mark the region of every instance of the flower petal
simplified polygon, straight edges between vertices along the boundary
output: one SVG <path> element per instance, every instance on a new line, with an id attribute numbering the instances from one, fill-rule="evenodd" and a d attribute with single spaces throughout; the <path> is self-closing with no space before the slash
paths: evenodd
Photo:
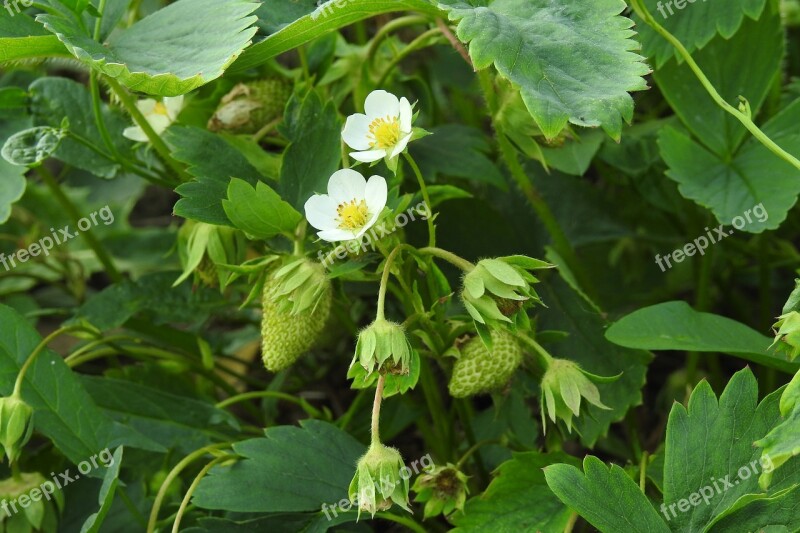
<path id="1" fill-rule="evenodd" d="M 137 126 L 134 126 L 123 129 L 123 136 L 131 140 L 138 142 L 147 142 L 148 139 L 143 130 Z"/>
<path id="2" fill-rule="evenodd" d="M 160 135 L 170 126 L 172 122 L 169 117 L 159 114 L 154 114 L 146 117 L 148 122 L 155 132 L 156 134 Z"/>
<path id="3" fill-rule="evenodd" d="M 349 155 L 354 159 L 360 162 L 370 163 L 376 161 L 380 160 L 386 156 L 386 150 L 380 149 L 376 150 L 373 150 L 357 152 L 351 152 Z"/>
<path id="4" fill-rule="evenodd" d="M 337 217 L 337 204 L 332 198 L 327 195 L 314 195 L 307 200 L 304 206 L 305 214 L 308 221 L 313 227 L 319 230 L 325 230 L 337 228 L 336 215 Z"/>
<path id="5" fill-rule="evenodd" d="M 328 184 L 328 194 L 337 204 L 343 202 L 348 202 L 355 199 L 359 200 L 364 199 L 364 194 L 366 186 L 366 179 L 358 172 L 351 169 L 341 169 L 333 174 L 330 178 Z"/>
<path id="6" fill-rule="evenodd" d="M 410 104 L 408 100 L 404 97 L 400 99 L 399 118 L 401 132 L 406 133 L 410 133 L 412 130 L 412 126 L 413 112 Z"/>
<path id="7" fill-rule="evenodd" d="M 166 97 L 163 99 L 163 103 L 167 110 L 169 118 L 174 121 L 178 116 L 183 108 L 184 102 L 184 97 L 185 96 L 181 95 L 176 97 Z"/>
<path id="8" fill-rule="evenodd" d="M 377 90 L 370 93 L 367 97 L 365 103 L 365 113 L 369 118 L 397 117 L 400 112 L 400 102 L 396 96 L 384 90 Z"/>
<path id="9" fill-rule="evenodd" d="M 137 101 L 136 106 L 140 112 L 146 116 L 150 115 L 153 113 L 157 103 L 156 100 L 147 98 L 149 99 L 144 99 Z"/>
<path id="10" fill-rule="evenodd" d="M 393 147 L 390 153 L 390 157 L 396 157 L 405 150 L 407 146 L 411 139 L 412 135 L 410 132 L 409 134 L 399 140 L 397 144 Z"/>
<path id="11" fill-rule="evenodd" d="M 330 242 L 345 241 L 352 240 L 356 238 L 356 237 L 352 232 L 336 228 L 338 229 L 328 229 L 318 232 L 317 234 L 320 239 Z"/>
<path id="12" fill-rule="evenodd" d="M 342 133 L 342 137 L 345 143 L 354 150 L 369 150 L 370 146 L 370 141 L 368 137 L 370 121 L 366 115 L 362 114 L 353 114 L 348 117 Z"/>
<path id="13" fill-rule="evenodd" d="M 376 175 L 372 175 L 367 182 L 365 190 L 365 200 L 370 214 L 378 215 L 382 211 L 386 204 L 388 191 L 387 182 L 383 177 Z"/>

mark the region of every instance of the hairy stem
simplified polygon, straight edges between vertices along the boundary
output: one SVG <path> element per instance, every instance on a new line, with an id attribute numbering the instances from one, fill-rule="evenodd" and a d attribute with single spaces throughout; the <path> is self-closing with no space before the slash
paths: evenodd
<path id="1" fill-rule="evenodd" d="M 748 113 L 744 113 L 731 105 L 721 96 L 685 47 L 677 38 L 657 22 L 641 0 L 632 0 L 631 4 L 635 12 L 649 25 L 672 45 L 693 72 L 707 92 L 719 107 L 739 120 L 752 135 L 764 146 L 769 150 L 798 169 L 800 169 L 800 160 L 780 147 L 755 124 Z"/>

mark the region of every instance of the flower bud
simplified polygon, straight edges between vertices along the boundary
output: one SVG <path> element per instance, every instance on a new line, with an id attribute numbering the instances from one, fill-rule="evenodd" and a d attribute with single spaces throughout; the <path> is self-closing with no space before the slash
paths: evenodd
<path id="1" fill-rule="evenodd" d="M 241 133 L 250 134 L 258 132 L 261 128 L 282 115 L 287 102 L 292 94 L 292 88 L 290 84 L 278 78 L 274 78 L 238 84 L 227 94 L 222 98 L 218 107 L 208 123 L 208 129 L 212 131 L 229 131 L 233 133 Z"/>
<path id="2" fill-rule="evenodd" d="M 31 419 L 33 412 L 32 408 L 17 394 L 12 394 L 12 396 L 0 398 L 0 442 L 10 463 L 16 462 L 24 446 L 30 438 L 32 431 Z"/>
<path id="3" fill-rule="evenodd" d="M 530 300 L 540 302 L 539 298 L 532 285 L 539 281 L 527 271 L 552 267 L 547 263 L 522 256 L 511 256 L 480 260 L 475 267 L 464 276 L 461 298 L 466 309 L 476 323 L 491 328 L 500 327 L 501 323 L 513 323 L 512 317 L 522 310 L 524 303 Z"/>
<path id="4" fill-rule="evenodd" d="M 780 316 L 778 321 L 772 326 L 776 332 L 776 336 L 774 341 L 770 347 L 776 347 L 777 350 L 787 353 L 790 360 L 794 360 L 800 353 L 800 312 L 796 311 L 791 311 Z"/>
<path id="5" fill-rule="evenodd" d="M 41 473 L 21 473 L 16 477 L 0 481 L 0 503 L 4 504 L 0 512 L 0 531 L 11 532 L 33 531 L 48 533 L 55 533 L 58 528 L 58 512 L 64 507 L 63 494 L 53 481 L 46 479 Z M 19 499 L 24 496 L 29 500 L 29 505 L 23 508 L 19 503 Z M 33 497 L 34 490 L 38 493 L 37 497 Z M 17 501 L 15 505 L 10 504 Z"/>
<path id="6" fill-rule="evenodd" d="M 430 471 L 421 473 L 417 478 L 412 488 L 416 495 L 415 501 L 426 503 L 424 509 L 424 519 L 442 514 L 446 516 L 457 510 L 463 510 L 468 492 L 467 481 L 468 477 L 458 470 L 456 466 L 449 463 L 445 466 L 434 466 Z"/>
<path id="7" fill-rule="evenodd" d="M 377 368 L 379 372 L 397 375 L 408 374 L 413 350 L 406 336 L 404 329 L 398 324 L 380 318 L 375 320 L 372 324 L 359 333 L 354 357 L 351 364 L 351 368 L 358 363 L 370 374 Z"/>
<path id="8" fill-rule="evenodd" d="M 393 504 L 397 504 L 405 510 L 411 512 L 408 506 L 409 483 L 408 479 L 410 475 L 404 477 L 405 466 L 398 450 L 379 443 L 372 443 L 365 455 L 361 457 L 357 465 L 356 473 L 349 487 L 349 499 L 357 505 L 359 518 L 362 511 L 368 512 L 374 517 L 376 512 L 390 509 Z"/>
<path id="9" fill-rule="evenodd" d="M 550 419 L 554 422 L 561 418 L 566 424 L 569 432 L 572 428 L 572 416 L 579 417 L 581 402 L 581 398 L 585 398 L 589 403 L 599 408 L 608 410 L 612 409 L 601 402 L 599 390 L 594 383 L 606 383 L 614 381 L 621 376 L 603 377 L 586 372 L 575 362 L 563 359 L 553 359 L 543 377 L 541 383 L 541 393 L 540 404 L 543 428 L 546 428 L 545 417 L 545 406 Z"/>

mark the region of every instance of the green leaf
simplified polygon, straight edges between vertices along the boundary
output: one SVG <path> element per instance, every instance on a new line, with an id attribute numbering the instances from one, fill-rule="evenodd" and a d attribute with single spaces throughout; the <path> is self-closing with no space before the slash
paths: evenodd
<path id="1" fill-rule="evenodd" d="M 312 12 L 287 25 L 245 51 L 230 69 L 234 72 L 241 72 L 264 64 L 278 55 L 298 47 L 328 33 L 367 18 L 390 12 L 413 10 L 433 15 L 441 13 L 427 0 L 334 0 L 325 2 Z M 277 15 L 280 22 L 288 22 L 289 12 L 281 5 Z M 275 16 L 273 5 L 269 4 L 271 16 Z"/>
<path id="2" fill-rule="evenodd" d="M 183 197 L 176 204 L 174 210 L 175 214 L 182 217 L 216 225 L 232 225 L 221 204 L 227 197 L 228 186 L 233 176 L 244 180 L 252 186 L 261 180 L 261 175 L 241 152 L 229 143 L 221 136 L 200 128 L 184 126 L 173 126 L 166 131 L 165 140 L 173 149 L 172 155 L 178 160 L 188 165 L 188 172 L 197 179 L 181 185 L 175 191 Z"/>
<path id="3" fill-rule="evenodd" d="M 711 525 L 733 512 L 746 508 L 756 517 L 754 503 L 763 498 L 779 495 L 782 490 L 795 488 L 800 480 L 800 462 L 794 460 L 792 466 L 774 473 L 775 482 L 767 494 L 758 487 L 758 474 L 774 467 L 770 460 L 759 462 L 760 450 L 752 445 L 779 422 L 778 401 L 781 391 L 768 395 L 759 405 L 757 381 L 749 369 L 744 369 L 734 375 L 718 400 L 708 383 L 703 381 L 695 389 L 686 408 L 680 404 L 675 404 L 670 414 L 667 429 L 664 472 L 664 504 L 661 508 L 662 514 L 669 517 L 670 527 L 675 531 L 708 531 Z M 760 526 L 773 525 L 790 525 L 779 517 L 761 515 L 758 519 Z"/>
<path id="4" fill-rule="evenodd" d="M 329 178 L 339 167 L 341 155 L 341 124 L 334 104 L 331 100 L 324 104 L 317 92 L 311 91 L 302 100 L 298 95 L 293 96 L 287 105 L 281 132 L 292 142 L 285 150 L 281 171 L 279 192 L 295 209 L 302 211 L 308 198 L 314 194 L 326 192 Z"/>
<path id="5" fill-rule="evenodd" d="M 114 452 L 112 456 L 114 461 L 107 467 L 99 493 L 98 502 L 100 505 L 100 509 L 88 517 L 81 528 L 81 533 L 99 533 L 102 524 L 113 502 L 115 492 L 116 488 L 119 483 L 119 475 L 123 453 L 123 448 L 119 447 Z"/>
<path id="6" fill-rule="evenodd" d="M 494 478 L 484 493 L 468 500 L 463 511 L 453 516 L 452 523 L 456 526 L 452 533 L 490 533 L 500 531 L 563 531 L 569 520 L 571 511 L 559 501 L 547 486 L 543 469 L 558 462 L 577 464 L 577 460 L 564 453 L 545 454 L 536 452 L 514 453 L 513 458 L 501 464 L 496 473 Z"/>
<path id="7" fill-rule="evenodd" d="M 526 106 L 544 134 L 552 139 L 569 123 L 590 127 L 600 126 L 615 139 L 619 139 L 623 120 L 630 121 L 633 113 L 633 102 L 628 92 L 647 89 L 643 76 L 650 72 L 642 57 L 632 51 L 639 47 L 633 39 L 632 21 L 619 15 L 625 8 L 625 3 L 613 0 L 495 0 L 490 3 L 480 0 L 444 0 L 439 4 L 448 9 L 450 20 L 459 21 L 457 33 L 460 40 L 471 43 L 468 49 L 476 69 L 483 69 L 494 64 L 500 74 L 519 87 Z"/>
<path id="8" fill-rule="evenodd" d="M 603 403 L 612 409 L 604 410 L 590 404 L 581 410 L 581 416 L 574 421 L 574 425 L 581 436 L 581 441 L 587 446 L 593 446 L 597 439 L 606 434 L 611 424 L 622 419 L 630 408 L 640 404 L 642 400 L 641 390 L 644 384 L 647 366 L 652 356 L 640 350 L 622 349 L 607 341 L 603 336 L 607 323 L 600 315 L 589 308 L 580 295 L 576 294 L 561 279 L 552 277 L 536 287 L 548 310 L 539 316 L 539 326 L 541 330 L 555 330 L 568 332 L 568 338 L 548 346 L 553 356 L 569 359 L 579 363 L 583 369 L 596 375 L 613 376 L 623 373 L 616 382 L 597 385 Z"/>
<path id="9" fill-rule="evenodd" d="M 200 288 L 194 291 L 188 282 L 176 287 L 171 286 L 179 273 L 165 271 L 145 275 L 135 281 L 127 280 L 110 286 L 86 301 L 77 311 L 72 321 L 84 320 L 101 330 L 113 329 L 120 326 L 135 315 L 140 314 L 151 323 L 162 324 L 171 322 L 199 324 L 205 321 L 213 310 L 222 305 L 221 297 L 217 291 Z"/>
<path id="10" fill-rule="evenodd" d="M 621 346 L 649 350 L 669 350 L 725 353 L 772 368 L 791 373 L 800 368 L 800 364 L 790 362 L 767 351 L 773 340 L 744 325 L 728 318 L 717 315 L 695 311 L 684 301 L 673 301 L 640 309 L 620 319 L 607 330 L 606 337 L 609 341 Z"/>
<path id="11" fill-rule="evenodd" d="M 578 468 L 565 464 L 560 464 L 546 467 L 544 475 L 551 490 L 566 504 L 577 511 L 580 515 L 601 532 L 616 533 L 620 532 L 633 533 L 669 533 L 670 529 L 665 524 L 644 494 L 623 469 L 616 465 L 607 468 L 600 460 L 592 456 L 587 456 L 584 460 L 584 474 Z"/>
<path id="12" fill-rule="evenodd" d="M 21 392 L 23 398 L 34 410 L 34 422 L 36 430 L 47 436 L 60 451 L 75 465 L 106 448 L 123 444 L 138 447 L 154 444 L 133 430 L 113 422 L 96 404 L 60 356 L 49 350 L 45 349 L 32 364 L 25 376 Z M 9 396 L 22 365 L 42 340 L 40 336 L 26 320 L 10 307 L 0 304 L 0 395 Z M 148 446 L 155 451 L 159 447 Z"/>
<path id="13" fill-rule="evenodd" d="M 60 41 L 52 35 L 40 24 L 24 13 L 17 13 L 12 17 L 6 16 L 3 12 L 0 18 L 0 63 L 15 60 L 54 56 L 69 56 L 68 52 Z"/>
<path id="14" fill-rule="evenodd" d="M 738 96 L 746 97 L 755 116 L 779 74 L 785 47 L 779 14 L 770 10 L 757 22 L 748 20 L 730 40 L 718 37 L 692 56 L 727 103 L 738 106 Z M 701 143 L 714 153 L 724 159 L 734 153 L 748 133 L 741 123 L 715 103 L 685 62 L 679 63 L 674 59 L 655 72 L 654 77 L 665 98 L 681 120 Z M 708 3 L 720 4 L 714 0 Z"/>
<path id="15" fill-rule="evenodd" d="M 800 455 L 800 370 L 784 390 L 780 399 L 779 408 L 783 421 L 769 432 L 766 436 L 755 443 L 756 446 L 763 448 L 762 459 L 769 458 L 776 469 L 781 466 L 792 457 Z M 772 472 L 763 472 L 759 481 L 762 488 L 768 487 L 771 482 Z"/>
<path id="16" fill-rule="evenodd" d="M 59 128 L 65 118 L 69 121 L 68 135 L 61 142 L 54 154 L 55 158 L 104 178 L 114 178 L 120 166 L 107 155 L 107 150 L 94 120 L 91 95 L 84 85 L 66 78 L 45 77 L 40 78 L 30 85 L 31 109 L 36 125 Z M 132 143 L 122 136 L 123 129 L 129 125 L 129 120 L 120 113 L 102 103 L 102 113 L 113 142 L 121 154 L 130 154 Z M 87 144 L 96 147 L 91 149 Z"/>
<path id="17" fill-rule="evenodd" d="M 0 224 L 5 223 L 10 217 L 12 210 L 12 205 L 16 202 L 21 199 L 26 189 L 27 183 L 25 176 L 28 169 L 22 166 L 14 165 L 6 161 L 4 157 L 0 157 Z M 7 120 L 0 123 L 0 138 L 8 138 L 16 132 L 29 126 L 29 121 L 24 119 L 19 120 Z"/>
<path id="18" fill-rule="evenodd" d="M 547 165 L 564 173 L 576 176 L 583 176 L 587 171 L 604 140 L 602 133 L 594 131 L 581 132 L 580 137 L 568 140 L 560 147 L 542 147 L 541 152 Z"/>
<path id="19" fill-rule="evenodd" d="M 645 5 L 658 23 L 680 40 L 690 53 L 705 46 L 717 34 L 727 39 L 736 33 L 744 21 L 746 16 L 754 20 L 759 18 L 767 0 L 727 0 L 723 2 L 714 1 L 680 0 L 673 2 L 662 0 L 644 0 Z M 637 29 L 646 57 L 655 57 L 658 69 L 669 59 L 678 56 L 673 46 L 659 35 L 648 25 L 637 19 Z"/>
<path id="20" fill-rule="evenodd" d="M 233 178 L 228 187 L 228 199 L 222 202 L 224 210 L 234 226 L 242 230 L 249 235 L 259 239 L 269 239 L 281 233 L 292 233 L 303 217 L 273 190 L 262 182 L 257 183 L 255 188 L 243 180 Z"/>
<path id="21" fill-rule="evenodd" d="M 52 155 L 58 147 L 65 134 L 64 130 L 43 126 L 27 129 L 19 132 L 8 138 L 2 148 L 2 156 L 10 165 L 28 166 L 28 167 L 37 165 Z"/>
<path id="22" fill-rule="evenodd" d="M 111 418 L 146 435 L 166 449 L 176 449 L 183 453 L 188 453 L 212 443 L 215 437 L 233 429 L 239 429 L 236 419 L 226 412 L 216 408 L 213 404 L 192 398 L 181 396 L 155 388 L 125 380 L 108 377 L 82 376 L 81 381 L 98 406 Z"/>
<path id="23" fill-rule="evenodd" d="M 221 76 L 224 71 L 251 41 L 256 31 L 252 25 L 256 20 L 256 16 L 249 16 L 260 4 L 246 0 L 180 0 L 157 11 L 124 30 L 114 33 L 106 43 L 98 43 L 87 36 L 77 15 L 63 7 L 60 14 L 42 14 L 36 18 L 63 42 L 72 54 L 84 63 L 134 90 L 154 95 L 175 96 L 189 92 Z"/>
<path id="24" fill-rule="evenodd" d="M 424 177 L 428 180 L 433 180 L 438 176 L 454 177 L 489 183 L 503 190 L 507 190 L 506 180 L 496 165 L 487 156 L 491 148 L 484 133 L 476 128 L 455 124 L 432 128 L 432 135 L 410 145 L 410 150 Z"/>
<path id="25" fill-rule="evenodd" d="M 258 512 L 319 511 L 323 504 L 334 505 L 348 496 L 348 486 L 355 472 L 355 466 L 365 447 L 348 434 L 328 423 L 315 420 L 301 421 L 301 427 L 283 426 L 268 428 L 263 438 L 250 439 L 234 444 L 233 450 L 244 459 L 231 466 L 220 466 L 213 468 L 197 487 L 192 503 L 201 508 L 245 512 Z"/>

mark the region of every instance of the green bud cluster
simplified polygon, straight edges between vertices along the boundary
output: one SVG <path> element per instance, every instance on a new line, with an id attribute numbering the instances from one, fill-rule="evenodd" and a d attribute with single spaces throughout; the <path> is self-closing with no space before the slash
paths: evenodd
<path id="1" fill-rule="evenodd" d="M 586 372 L 575 362 L 563 359 L 552 359 L 541 381 L 541 394 L 540 405 L 543 428 L 546 428 L 545 417 L 545 408 L 551 421 L 555 423 L 559 419 L 563 420 L 571 433 L 572 426 L 572 418 L 579 416 L 582 399 L 599 408 L 607 410 L 611 408 L 602 403 L 599 390 L 594 383 L 606 383 L 617 380 L 620 376 L 608 377 L 602 377 Z"/>
<path id="2" fill-rule="evenodd" d="M 528 271 L 552 267 L 548 263 L 522 256 L 511 256 L 478 261 L 477 265 L 464 276 L 461 299 L 467 311 L 478 326 L 493 328 L 501 327 L 503 323 L 511 324 L 513 316 L 523 309 L 523 305 L 528 301 L 541 302 L 533 286 L 539 280 Z"/>
<path id="3" fill-rule="evenodd" d="M 370 374 L 377 369 L 379 373 L 400 374 L 408 374 L 413 350 L 401 325 L 379 318 L 359 333 L 354 357 L 351 364 L 351 368 L 358 363 Z"/>
<path id="4" fill-rule="evenodd" d="M 3 504 L 3 508 L 0 512 L 0 531 L 9 532 L 32 532 L 55 533 L 58 528 L 58 513 L 64 508 L 63 494 L 56 487 L 54 483 L 39 473 L 21 473 L 17 476 L 0 481 L 0 500 Z"/>
<path id="5" fill-rule="evenodd" d="M 22 449 L 29 439 L 32 432 L 32 426 L 31 422 L 33 410 L 18 394 L 15 393 L 8 397 L 0 398 L 0 443 L 3 447 L 4 452 L 10 463 L 14 463 L 19 458 Z"/>
<path id="6" fill-rule="evenodd" d="M 358 461 L 356 473 L 349 487 L 349 498 L 357 505 L 359 519 L 362 511 L 368 512 L 374 517 L 376 512 L 388 510 L 394 503 L 411 513 L 408 504 L 409 482 L 410 472 L 408 476 L 402 474 L 408 471 L 399 452 L 378 442 L 373 442 L 364 456 Z"/>
<path id="7" fill-rule="evenodd" d="M 421 473 L 416 479 L 412 489 L 416 494 L 415 502 L 425 503 L 424 512 L 425 519 L 442 514 L 446 516 L 457 510 L 463 510 L 468 492 L 467 482 L 468 477 L 454 465 L 448 463 L 446 466 L 436 466 L 429 471 Z"/>
<path id="8" fill-rule="evenodd" d="M 772 327 L 776 332 L 776 336 L 774 341 L 771 346 L 777 348 L 777 350 L 787 353 L 790 360 L 794 360 L 800 353 L 800 312 L 796 311 L 792 311 L 780 316 L 778 320 Z"/>

